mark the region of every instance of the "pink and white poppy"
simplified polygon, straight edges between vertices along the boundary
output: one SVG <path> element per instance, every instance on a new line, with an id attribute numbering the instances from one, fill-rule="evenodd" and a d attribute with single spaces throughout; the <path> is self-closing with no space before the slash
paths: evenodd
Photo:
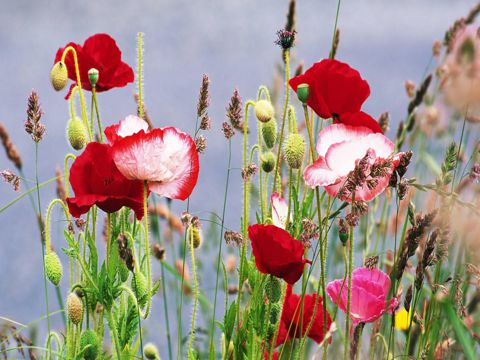
<path id="1" fill-rule="evenodd" d="M 363 267 L 353 271 L 352 276 L 351 302 L 350 315 L 354 326 L 361 322 L 364 323 L 374 322 L 386 312 L 392 313 L 398 306 L 397 298 L 387 299 L 391 284 L 389 276 L 379 269 L 370 269 Z M 347 307 L 348 287 L 348 282 L 341 279 L 337 279 L 329 283 L 326 290 L 331 299 L 342 311 L 346 312 Z"/>
<path id="2" fill-rule="evenodd" d="M 134 180 L 143 180 L 148 182 L 149 190 L 159 195 L 174 199 L 184 200 L 189 197 L 195 186 L 198 178 L 199 168 L 198 154 L 194 142 L 190 136 L 174 127 L 157 128 L 149 130 L 148 125 L 143 119 L 130 115 L 115 125 L 110 126 L 105 129 L 105 135 L 112 146 L 114 162 L 119 170 L 126 178 Z"/>
<path id="3" fill-rule="evenodd" d="M 287 201 L 283 198 L 277 193 L 272 193 L 271 197 L 272 213 L 272 220 L 274 225 L 280 228 L 285 229 L 287 219 L 288 215 L 288 206 Z"/>
<path id="4" fill-rule="evenodd" d="M 314 163 L 304 169 L 304 178 L 306 185 L 312 187 L 323 186 L 330 196 L 336 196 L 343 185 L 350 172 L 354 170 L 356 165 L 368 152 L 370 156 L 369 166 L 377 162 L 390 158 L 394 150 L 394 143 L 381 133 L 376 133 L 367 127 L 359 126 L 352 126 L 341 124 L 332 124 L 322 130 L 319 134 L 316 147 L 319 157 Z M 365 184 L 355 190 L 355 200 L 370 201 L 386 189 L 393 171 L 399 163 L 402 154 L 398 154 L 392 157 L 391 167 L 387 168 L 385 176 L 376 178 L 377 182 L 376 186 L 370 188 Z M 352 201 L 348 196 L 342 196 L 341 201 Z"/>

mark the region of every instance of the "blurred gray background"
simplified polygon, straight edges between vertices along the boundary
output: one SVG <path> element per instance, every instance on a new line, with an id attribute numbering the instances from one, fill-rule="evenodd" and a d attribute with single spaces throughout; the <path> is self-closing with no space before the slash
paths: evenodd
<path id="1" fill-rule="evenodd" d="M 280 51 L 274 44 L 275 32 L 284 26 L 288 0 L 227 0 L 165 1 L 143 0 L 125 2 L 113 1 L 56 1 L 0 0 L 0 119 L 7 127 L 22 156 L 27 179 L 34 180 L 34 144 L 23 129 L 27 96 L 34 87 L 39 93 L 44 113 L 42 120 L 48 130 L 40 146 L 40 181 L 53 177 L 56 164 L 62 164 L 65 153 L 70 152 L 64 134 L 68 116 L 67 102 L 50 87 L 49 74 L 57 49 L 72 41 L 82 44 L 87 36 L 103 31 L 114 37 L 122 51 L 124 61 L 135 67 L 136 32 L 145 32 L 145 99 L 150 115 L 157 126 L 173 125 L 191 133 L 195 125 L 196 102 L 202 74 L 207 73 L 211 80 L 210 92 L 212 100 L 209 111 L 214 126 L 208 134 L 207 154 L 201 156 L 201 168 L 197 191 L 192 195 L 191 210 L 196 213 L 221 210 L 227 160 L 226 142 L 219 129 L 225 118 L 225 108 L 234 88 L 238 87 L 244 100 L 255 96 L 259 84 L 271 85 L 275 66 L 280 61 Z M 371 95 L 363 108 L 375 117 L 384 111 L 390 111 L 394 123 L 403 117 L 408 102 L 403 85 L 405 79 L 420 80 L 429 61 L 433 42 L 443 37 L 445 31 L 455 19 L 467 14 L 476 1 L 472 0 L 387 1 L 373 0 L 343 0 L 339 20 L 341 39 L 337 58 L 358 69 L 371 86 Z M 29 202 L 26 198 L 0 215 L 0 314 L 25 324 L 45 314 L 39 235 Z M 300 0 L 297 9 L 298 40 L 294 55 L 307 66 L 328 55 L 331 40 L 337 1 Z M 112 90 L 99 96 L 102 120 L 107 124 L 113 123 L 136 111 L 132 95 L 136 89 L 133 84 L 124 88 Z M 148 339 L 159 344 L 162 355 L 166 354 L 162 301 L 156 297 Z M 241 190 L 240 173 L 234 170 L 227 214 L 227 227 L 238 228 L 241 200 L 234 196 Z M 0 183 L 0 207 L 17 196 L 7 184 Z M 43 209 L 55 196 L 55 184 L 41 190 Z M 58 250 L 65 245 L 59 236 L 62 223 L 57 221 L 54 225 L 53 242 Z M 234 139 L 233 167 L 240 167 L 240 136 Z M 0 170 L 14 168 L 0 148 Z M 51 311 L 58 308 L 52 287 L 50 287 Z M 185 307 L 185 319 L 190 319 L 190 304 Z M 176 203 L 175 208 L 180 212 L 186 204 Z"/>

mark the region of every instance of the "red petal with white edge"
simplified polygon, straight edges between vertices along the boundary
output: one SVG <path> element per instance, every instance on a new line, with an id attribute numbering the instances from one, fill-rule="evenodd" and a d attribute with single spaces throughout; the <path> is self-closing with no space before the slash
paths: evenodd
<path id="1" fill-rule="evenodd" d="M 325 161 L 323 157 L 319 157 L 314 163 L 306 167 L 303 174 L 305 183 L 308 187 L 314 188 L 317 186 L 325 186 L 337 183 L 340 179 L 338 175 L 334 172 L 330 170 Z"/>
<path id="2" fill-rule="evenodd" d="M 184 200 L 189 197 L 195 186 L 198 178 L 199 168 L 198 154 L 192 138 L 187 134 L 173 127 L 153 129 L 147 133 L 143 130 L 133 135 L 117 139 L 113 147 L 113 158 L 118 168 L 123 175 L 130 179 L 146 180 L 149 184 L 149 189 L 159 195 L 174 199 Z"/>
<path id="3" fill-rule="evenodd" d="M 317 142 L 316 149 L 319 156 L 324 157 L 331 145 L 345 141 L 353 140 L 367 135 L 372 133 L 372 130 L 366 127 L 358 126 L 351 126 L 338 123 L 330 125 L 320 131 Z"/>
<path id="4" fill-rule="evenodd" d="M 129 115 L 118 123 L 107 127 L 104 132 L 110 144 L 113 144 L 119 137 L 123 138 L 132 135 L 141 131 L 148 132 L 148 123 L 142 119 L 134 115 Z"/>
<path id="5" fill-rule="evenodd" d="M 368 149 L 373 149 L 376 158 L 380 158 L 387 159 L 392 153 L 394 149 L 394 144 L 386 137 L 383 134 L 375 133 L 352 140 L 341 142 L 330 146 L 325 157 L 326 162 L 329 168 L 339 176 L 344 176 L 346 175 L 355 168 L 355 162 L 365 156 Z"/>

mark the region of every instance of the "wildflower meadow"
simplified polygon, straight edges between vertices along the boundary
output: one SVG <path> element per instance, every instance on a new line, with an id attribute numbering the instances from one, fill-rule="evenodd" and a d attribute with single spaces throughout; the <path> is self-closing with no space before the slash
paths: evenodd
<path id="1" fill-rule="evenodd" d="M 167 81 L 148 85 L 146 54 L 150 47 L 163 48 L 140 30 L 132 39 L 134 52 L 123 51 L 113 35 L 101 31 L 52 45 L 50 65 L 43 70 L 56 106 L 64 109 L 62 118 L 51 118 L 42 104 L 43 94 L 35 89 L 25 94 L 24 122 L 0 119 L 2 187 L 10 189 L 0 201 L 0 219 L 24 203 L 30 207 L 16 233 L 32 228 L 37 236 L 25 252 L 40 265 L 33 270 L 43 279 L 30 303 L 39 303 L 44 310 L 40 317 L 21 321 L 0 310 L 0 359 L 269 359 L 480 359 L 480 36 L 480 4 L 464 9 L 464 14 L 433 39 L 422 78 L 400 82 L 406 107 L 401 119 L 392 119 L 385 102 L 383 114 L 369 114 L 364 103 L 380 95 L 373 91 L 361 67 L 354 64 L 342 52 L 342 12 L 351 4 L 336 2 L 330 41 L 318 45 L 316 62 L 304 62 L 296 46 L 301 41 L 299 0 L 282 1 L 286 16 L 276 29 L 260 28 L 271 35 L 270 50 L 278 54 L 278 63 L 271 64 L 274 81 L 258 82 L 256 91 L 247 94 L 230 79 L 215 79 L 206 73 L 192 74 L 189 68 L 171 69 L 178 76 L 195 76 L 198 97 L 186 99 L 183 93 L 174 93 L 193 114 L 188 127 L 181 126 L 176 118 L 164 119 L 147 110 L 156 98 L 151 89 L 169 88 Z M 53 126 L 66 129 L 62 141 L 70 146 L 60 165 L 49 163 L 50 178 L 39 177 L 39 161 L 49 157 L 42 148 Z M 107 119 L 103 99 L 127 87 L 132 94 L 130 111 Z M 232 82 L 221 119 L 211 115 L 214 82 Z M 206 160 L 211 133 L 221 134 L 221 164 Z M 19 127 L 30 143 L 27 163 L 10 132 Z M 200 184 L 199 177 L 206 170 L 223 185 Z M 3 219 L 0 243 L 9 242 L 10 225 Z M 221 209 L 209 209 L 209 197 L 220 197 Z M 207 202 L 199 204 L 191 199 L 195 193 L 203 193 Z M 13 255 L 2 251 L 0 263 Z M 237 78 L 251 76 L 232 72 Z"/>

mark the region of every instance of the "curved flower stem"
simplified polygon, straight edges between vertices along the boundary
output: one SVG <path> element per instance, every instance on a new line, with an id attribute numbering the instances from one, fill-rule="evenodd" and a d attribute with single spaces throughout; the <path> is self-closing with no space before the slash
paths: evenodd
<path id="1" fill-rule="evenodd" d="M 247 235 L 249 211 L 249 203 L 250 181 L 248 176 L 244 181 L 244 185 L 243 198 L 244 202 L 243 206 L 243 218 L 242 227 L 243 243 L 241 248 L 240 261 L 239 278 L 237 298 L 236 308 L 237 312 L 237 330 L 240 329 L 240 306 L 242 290 L 243 280 L 244 264 L 246 255 L 247 241 Z M 250 106 L 254 106 L 255 102 L 252 100 L 248 100 L 245 105 L 244 114 L 243 160 L 243 168 L 245 169 L 247 167 L 248 127 L 248 110 Z"/>
<path id="2" fill-rule="evenodd" d="M 349 256 L 348 271 L 348 277 L 347 298 L 346 319 L 346 323 L 344 343 L 344 359 L 347 360 L 349 352 L 349 335 L 348 337 L 350 326 L 351 299 L 352 278 L 353 264 L 354 235 L 354 230 L 353 226 L 350 226 L 349 241 L 349 247 L 348 252 Z M 355 192 L 352 192 L 352 208 L 355 201 Z"/>
<path id="3" fill-rule="evenodd" d="M 144 181 L 144 211 L 145 245 L 144 243 L 145 249 L 145 254 L 147 269 L 147 303 L 145 313 L 145 318 L 147 318 L 150 310 L 151 304 L 151 289 L 152 291 L 151 282 L 151 275 L 150 252 L 149 238 L 148 205 L 148 185 L 147 181 Z"/>
<path id="4" fill-rule="evenodd" d="M 67 199 L 70 195 L 69 176 L 69 171 L 68 162 L 70 159 L 75 160 L 76 158 L 77 157 L 73 154 L 70 153 L 66 155 L 64 160 L 65 188 L 65 194 Z"/>
<path id="5" fill-rule="evenodd" d="M 76 51 L 72 46 L 68 46 L 68 47 L 64 49 L 61 60 L 63 62 L 65 62 L 66 55 L 70 52 L 72 53 L 74 61 L 75 71 L 77 84 L 80 97 L 82 119 L 84 123 L 88 130 L 89 136 L 90 141 L 92 141 L 92 134 L 89 125 L 88 120 L 85 100 L 82 88 L 81 81 L 80 72 L 78 63 L 78 59 Z"/>
<path id="6" fill-rule="evenodd" d="M 214 301 L 212 321 L 211 328 L 210 342 L 209 347 L 209 358 L 211 358 L 214 354 L 213 342 L 215 329 L 215 319 L 217 299 L 219 273 L 223 241 L 223 236 L 225 216 L 229 183 L 231 162 L 231 139 L 228 140 L 229 152 L 227 170 L 226 182 L 224 196 L 224 200 L 222 212 L 222 216 L 220 233 L 219 242 L 219 247 L 217 259 L 216 280 Z M 228 302 L 228 296 L 226 291 L 226 299 Z"/>
<path id="7" fill-rule="evenodd" d="M 47 209 L 46 217 L 45 222 L 45 242 L 46 254 L 49 254 L 51 251 L 51 243 L 50 224 L 50 220 L 52 208 L 57 204 L 60 204 L 68 220 L 70 215 L 66 206 L 62 200 L 57 198 L 52 201 L 49 205 Z"/>
<path id="8" fill-rule="evenodd" d="M 198 302 L 199 295 L 197 273 L 196 268 L 195 251 L 193 237 L 193 232 L 191 229 L 190 234 L 190 250 L 192 266 L 193 284 L 193 307 L 191 323 L 189 339 L 188 348 L 188 357 L 190 358 L 193 353 L 193 343 L 195 336 L 195 326 L 196 314 Z"/>
<path id="9" fill-rule="evenodd" d="M 272 193 L 276 191 L 277 183 L 278 178 L 280 170 L 280 157 L 282 146 L 285 124 L 287 116 L 287 111 L 289 100 L 289 83 L 290 75 L 289 54 L 289 50 L 285 50 L 284 54 L 285 58 L 285 98 L 283 110 L 281 130 L 280 132 L 279 139 L 277 155 L 275 171 L 273 183 L 273 188 Z M 280 197 L 282 191 L 281 186 L 278 190 Z"/>
<path id="10" fill-rule="evenodd" d="M 263 85 L 258 88 L 257 96 L 257 100 L 258 102 L 261 98 L 263 92 L 264 95 L 266 100 L 268 101 L 272 100 L 270 98 L 270 94 L 268 89 L 267 86 Z"/>
<path id="11" fill-rule="evenodd" d="M 92 88 L 92 98 L 96 116 L 98 128 L 99 133 L 100 143 L 103 143 L 104 141 L 102 125 L 100 117 L 99 109 L 98 105 L 98 101 L 96 93 L 96 88 L 94 85 Z M 93 122 L 92 124 L 92 133 L 93 131 Z"/>

